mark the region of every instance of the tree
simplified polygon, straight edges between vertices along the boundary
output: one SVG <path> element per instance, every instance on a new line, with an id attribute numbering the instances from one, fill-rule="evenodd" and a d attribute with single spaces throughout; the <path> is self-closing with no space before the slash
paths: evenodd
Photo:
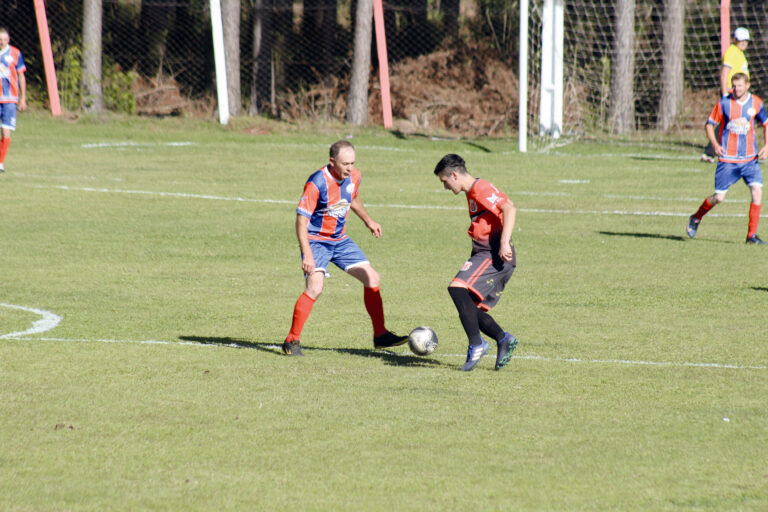
<path id="1" fill-rule="evenodd" d="M 368 107 L 368 96 L 369 72 L 371 57 L 372 25 L 373 7 L 372 0 L 359 0 L 357 5 L 354 38 L 354 49 L 346 116 L 347 122 L 354 125 L 362 125 L 367 121 Z"/>
<path id="2" fill-rule="evenodd" d="M 685 0 L 665 0 L 665 5 L 663 27 L 663 65 L 661 79 L 661 97 L 659 107 L 658 128 L 665 131 L 671 127 L 681 109 L 683 98 L 683 64 L 684 52 L 683 48 L 684 36 Z"/>
<path id="3" fill-rule="evenodd" d="M 616 34 L 614 49 L 614 57 L 611 75 L 611 99 L 609 109 L 609 125 L 614 133 L 619 134 L 629 133 L 633 131 L 635 113 L 633 87 L 634 73 L 634 54 L 635 34 L 634 30 L 635 0 L 617 0 L 615 19 Z"/>
<path id="4" fill-rule="evenodd" d="M 104 107 L 102 89 L 102 0 L 84 0 L 83 25 L 83 106 L 86 112 L 95 113 L 103 112 Z"/>
<path id="5" fill-rule="evenodd" d="M 272 23 L 272 0 L 254 0 L 253 7 L 253 61 L 251 77 L 251 92 L 249 104 L 249 115 L 258 115 L 266 103 L 273 103 L 271 96 L 272 74 L 272 50 L 273 46 Z"/>
<path id="6" fill-rule="evenodd" d="M 460 11 L 460 0 L 444 0 L 440 2 L 440 8 L 443 13 L 443 21 L 444 32 L 446 37 L 454 39 L 458 38 L 459 33 L 458 30 L 458 19 Z"/>
<path id="7" fill-rule="evenodd" d="M 226 66 L 227 88 L 230 115 L 237 116 L 242 113 L 241 84 L 240 86 L 240 0 L 222 0 L 222 24 L 224 39 L 224 49 Z"/>

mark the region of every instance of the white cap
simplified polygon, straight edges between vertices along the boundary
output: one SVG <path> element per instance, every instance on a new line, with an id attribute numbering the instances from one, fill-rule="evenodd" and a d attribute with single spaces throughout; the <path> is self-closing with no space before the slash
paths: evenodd
<path id="1" fill-rule="evenodd" d="M 748 29 L 747 29 L 743 27 L 738 27 L 734 32 L 734 36 L 733 36 L 736 41 L 749 41 L 750 39 L 750 35 Z"/>

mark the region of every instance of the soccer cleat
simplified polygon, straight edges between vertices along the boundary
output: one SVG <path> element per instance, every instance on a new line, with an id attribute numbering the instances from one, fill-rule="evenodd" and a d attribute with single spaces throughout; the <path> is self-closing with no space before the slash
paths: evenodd
<path id="1" fill-rule="evenodd" d="M 300 340 L 296 340 L 292 341 L 284 341 L 282 348 L 283 353 L 290 356 L 303 356 L 300 344 Z"/>
<path id="2" fill-rule="evenodd" d="M 374 345 L 375 349 L 389 348 L 392 347 L 399 346 L 407 342 L 409 336 L 403 336 L 397 335 L 387 330 L 385 333 L 379 336 L 374 336 Z"/>
<path id="3" fill-rule="evenodd" d="M 0 163 L 0 173 L 5 172 L 4 165 L 4 163 Z"/>
<path id="4" fill-rule="evenodd" d="M 499 370 L 508 364 L 512 356 L 512 353 L 516 347 L 518 341 L 516 337 L 510 333 L 505 332 L 505 336 L 501 341 L 497 343 L 498 348 L 497 351 L 497 355 L 495 369 Z"/>
<path id="5" fill-rule="evenodd" d="M 707 153 L 703 153 L 700 158 L 701 162 L 709 163 L 713 163 L 715 162 L 715 158 L 706 154 Z"/>
<path id="6" fill-rule="evenodd" d="M 467 358 L 461 369 L 463 371 L 469 371 L 473 370 L 478 363 L 482 357 L 486 355 L 490 347 L 490 346 L 484 339 L 480 345 L 470 345 L 467 352 Z"/>
<path id="7" fill-rule="evenodd" d="M 700 219 L 695 219 L 693 215 L 689 218 L 689 222 L 687 228 L 686 227 L 689 238 L 694 238 L 696 234 L 701 221 Z"/>
<path id="8" fill-rule="evenodd" d="M 760 239 L 757 235 L 758 234 L 754 234 L 754 235 L 747 237 L 746 242 L 747 244 L 762 245 L 767 245 L 768 243 Z"/>

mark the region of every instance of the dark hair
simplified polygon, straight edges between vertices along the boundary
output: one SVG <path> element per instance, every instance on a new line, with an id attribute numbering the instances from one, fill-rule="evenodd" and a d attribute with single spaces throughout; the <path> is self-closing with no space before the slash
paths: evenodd
<path id="1" fill-rule="evenodd" d="M 3 26 L 0 26 L 0 32 L 6 33 L 6 34 L 10 35 L 10 34 L 7 28 Z"/>
<path id="2" fill-rule="evenodd" d="M 354 150 L 353 144 L 346 140 L 339 140 L 330 146 L 329 154 L 330 158 L 336 159 L 343 148 L 349 148 Z"/>
<path id="3" fill-rule="evenodd" d="M 465 162 L 463 158 L 456 154 L 447 154 L 439 161 L 434 170 L 434 174 L 438 175 L 444 172 L 456 171 L 462 173 L 466 173 L 467 171 Z"/>
<path id="4" fill-rule="evenodd" d="M 731 83 L 735 80 L 743 80 L 746 82 L 744 83 L 749 83 L 749 78 L 746 73 L 738 72 L 731 77 Z"/>

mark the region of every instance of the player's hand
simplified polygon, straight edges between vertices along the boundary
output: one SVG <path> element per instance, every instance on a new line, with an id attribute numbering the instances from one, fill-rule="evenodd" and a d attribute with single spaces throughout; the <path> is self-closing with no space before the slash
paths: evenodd
<path id="1" fill-rule="evenodd" d="M 760 149 L 758 153 L 758 159 L 763 160 L 765 160 L 768 156 L 768 145 L 766 145 L 761 148 Z"/>
<path id="2" fill-rule="evenodd" d="M 27 106 L 27 103 L 25 98 L 21 98 L 19 101 L 18 105 L 18 109 L 19 111 L 23 111 L 26 110 Z"/>
<path id="3" fill-rule="evenodd" d="M 511 246 L 502 244 L 502 246 L 499 251 L 499 255 L 503 261 L 508 262 L 513 260 L 514 254 L 512 250 Z"/>
<path id="4" fill-rule="evenodd" d="M 371 221 L 368 225 L 368 227 L 374 237 L 379 238 L 382 236 L 382 229 L 380 225 L 376 222 L 375 221 Z"/>
<path id="5" fill-rule="evenodd" d="M 306 275 L 310 275 L 314 271 L 315 267 L 315 260 L 311 254 L 303 255 L 302 262 L 302 269 Z"/>
<path id="6" fill-rule="evenodd" d="M 717 144 L 713 146 L 713 147 L 715 154 L 720 157 L 725 156 L 725 151 L 724 147 L 718 144 Z"/>

